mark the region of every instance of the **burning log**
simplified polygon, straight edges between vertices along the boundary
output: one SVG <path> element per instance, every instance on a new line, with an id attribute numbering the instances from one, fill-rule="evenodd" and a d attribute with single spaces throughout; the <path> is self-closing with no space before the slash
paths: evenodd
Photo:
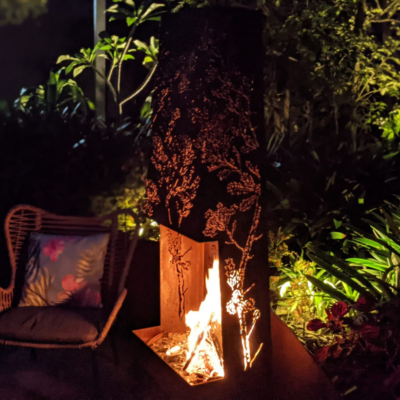
<path id="1" fill-rule="evenodd" d="M 216 357 L 219 367 L 223 367 L 223 361 L 220 343 L 215 332 L 217 326 L 213 325 L 214 314 L 211 314 L 207 325 L 205 329 L 199 334 L 197 338 L 196 343 L 183 369 L 186 372 L 191 369 L 198 370 L 201 366 L 193 367 L 193 365 L 198 355 L 200 358 L 200 352 L 204 353 L 201 357 L 201 365 L 207 372 L 207 378 L 211 377 L 215 372 L 216 363 L 215 356 L 213 361 L 212 358 L 212 353 L 215 353 Z M 206 342 L 208 345 L 207 347 Z"/>
<path id="2" fill-rule="evenodd" d="M 164 361 L 184 378 L 190 385 L 196 385 L 214 380 L 221 379 L 224 375 L 222 345 L 221 311 L 220 299 L 219 266 L 218 260 L 214 259 L 213 266 L 209 271 L 209 275 L 206 281 L 207 294 L 198 311 L 191 310 L 185 316 L 185 320 L 187 331 L 184 333 L 166 333 L 157 340 L 153 341 L 150 346 Z"/>
<path id="3" fill-rule="evenodd" d="M 212 343 L 215 348 L 216 352 L 221 363 L 221 366 L 223 366 L 223 360 L 222 353 L 222 349 L 219 341 L 217 335 L 213 334 L 215 333 L 210 333 L 211 335 L 211 339 Z"/>
<path id="4" fill-rule="evenodd" d="M 201 343 L 203 342 L 204 337 L 208 332 L 210 326 L 211 328 L 211 324 L 214 317 L 214 313 L 213 312 L 210 316 L 207 326 L 206 330 L 204 330 L 200 333 L 198 337 L 194 348 L 188 359 L 188 360 L 184 367 L 184 371 L 187 371 L 195 356 L 196 355 Z"/>

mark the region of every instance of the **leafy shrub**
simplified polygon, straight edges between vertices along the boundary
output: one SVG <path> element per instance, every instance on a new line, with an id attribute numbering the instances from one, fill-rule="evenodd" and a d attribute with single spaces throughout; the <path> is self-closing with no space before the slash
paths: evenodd
<path id="1" fill-rule="evenodd" d="M 152 36 L 148 44 L 133 38 L 138 26 L 147 21 L 159 21 L 164 5 L 146 1 L 138 6 L 131 0 L 116 0 L 107 11 L 111 16 L 110 20 L 124 20 L 128 28 L 127 37 L 120 38 L 104 32 L 100 32 L 100 42 L 92 49 L 81 49 L 77 55 L 63 55 L 58 58 L 57 63 L 69 63 L 57 72 L 51 72 L 48 83 L 32 89 L 23 89 L 14 105 L 16 111 L 12 117 L 4 120 L 5 153 L 0 168 L 6 181 L 2 187 L 6 193 L 13 184 L 15 196 L 8 196 L 7 204 L 11 205 L 17 202 L 25 202 L 63 213 L 85 213 L 94 212 L 98 215 L 105 215 L 119 208 L 130 208 L 139 213 L 142 223 L 141 236 L 157 238 L 158 226 L 144 216 L 141 210 L 141 202 L 144 195 L 144 178 L 149 156 L 149 145 L 151 106 L 151 96 L 146 98 L 139 119 L 122 118 L 122 106 L 146 89 L 157 66 L 158 41 Z M 94 71 L 103 78 L 119 111 L 116 123 L 94 119 L 94 105 L 84 94 L 75 80 L 66 76 L 71 73 L 75 79 L 86 69 Z M 125 62 L 136 59 L 131 54 L 138 51 L 144 53 L 143 65 L 150 70 L 144 82 L 125 99 L 122 98 L 122 88 L 127 91 L 121 79 L 121 71 Z M 103 57 L 110 63 L 106 77 L 96 67 L 97 57 Z M 4 213 L 8 206 L 0 207 L 0 214 Z M 12 170 L 18 178 L 12 183 Z M 15 136 L 11 137 L 10 131 L 16 131 Z"/>
<path id="2" fill-rule="evenodd" d="M 287 324 L 292 326 L 303 325 L 310 320 L 316 317 L 323 317 L 325 308 L 329 307 L 335 301 L 334 290 L 340 281 L 318 266 L 315 262 L 304 259 L 303 255 L 300 255 L 293 251 L 290 251 L 286 241 L 290 240 L 291 236 L 285 236 L 280 230 L 275 234 L 269 231 L 269 260 L 271 267 L 277 268 L 277 276 L 271 276 L 272 305 L 275 311 Z M 312 279 L 319 280 L 326 289 L 321 291 L 312 287 Z"/>
<path id="3" fill-rule="evenodd" d="M 109 20 L 110 22 L 116 20 L 124 20 L 129 28 L 127 36 L 121 38 L 115 35 L 111 35 L 105 31 L 99 33 L 100 41 L 95 45 L 93 49 L 81 49 L 79 53 L 74 55 L 62 55 L 58 58 L 57 63 L 63 63 L 68 60 L 69 64 L 65 69 L 66 74 L 72 73 L 74 78 L 81 74 L 84 70 L 88 69 L 93 71 L 103 79 L 118 110 L 118 121 L 121 121 L 124 105 L 139 95 L 149 83 L 158 65 L 158 41 L 152 36 L 148 44 L 138 40 L 134 40 L 134 35 L 138 27 L 146 21 L 160 21 L 164 5 L 159 3 L 154 3 L 148 0 L 145 1 L 137 7 L 133 0 L 113 0 L 115 4 L 110 7 L 106 12 L 112 15 Z M 144 53 L 143 65 L 150 71 L 147 76 L 139 87 L 124 98 L 123 96 L 127 89 L 126 87 L 123 92 L 122 69 L 126 62 L 136 59 L 132 53 L 138 51 Z M 108 62 L 108 70 L 106 74 L 99 70 L 96 65 L 96 59 L 103 58 Z"/>
<path id="4" fill-rule="evenodd" d="M 39 16 L 47 11 L 47 0 L 31 0 L 27 1 L 23 0 L 0 0 L 0 25 L 11 24 L 20 24 L 26 19 L 30 16 L 35 17 Z"/>
<path id="5" fill-rule="evenodd" d="M 398 179 L 399 165 L 399 138 L 397 132 L 397 111 L 400 92 L 398 63 L 399 31 L 396 24 L 389 22 L 398 15 L 400 5 L 395 1 L 389 1 L 384 9 L 377 2 L 323 1 L 297 2 L 281 1 L 279 7 L 267 2 L 262 9 L 268 15 L 265 32 L 267 47 L 265 78 L 267 82 L 266 110 L 269 160 L 268 183 L 271 215 L 286 234 L 295 233 L 298 252 L 310 239 L 325 243 L 334 227 L 334 219 L 349 218 L 356 224 L 367 210 L 379 206 L 394 193 L 400 194 Z"/>
<path id="6" fill-rule="evenodd" d="M 399 387 L 399 372 L 400 360 L 399 356 L 400 330 L 400 299 L 397 295 L 389 302 L 379 305 L 370 297 L 361 297 L 351 308 L 344 302 L 338 302 L 326 311 L 326 316 L 325 320 L 315 319 L 307 323 L 307 330 L 312 331 L 321 331 L 328 340 L 327 344 L 312 349 L 315 359 L 322 364 L 341 393 L 345 395 L 353 391 L 357 398 L 368 399 L 375 399 L 380 397 L 390 399 L 397 399 Z"/>
<path id="7" fill-rule="evenodd" d="M 0 149 L 0 166 L 1 216 L 11 206 L 23 202 L 46 208 L 52 211 L 64 213 L 81 213 L 88 212 L 91 196 L 99 193 L 123 182 L 128 170 L 128 161 L 133 154 L 134 131 L 118 130 L 105 126 L 96 125 L 93 129 L 89 120 L 84 122 L 75 117 L 67 120 L 57 113 L 50 113 L 46 117 L 28 116 L 19 113 L 1 121 L 0 139 L 3 144 Z"/>
<path id="8" fill-rule="evenodd" d="M 84 93 L 75 80 L 71 79 L 62 79 L 62 70 L 55 72 L 50 72 L 50 76 L 48 82 L 44 85 L 40 85 L 36 88 L 24 88 L 20 91 L 20 95 L 16 100 L 14 104 L 15 109 L 22 112 L 27 115 L 31 115 L 44 116 L 49 113 L 54 112 L 59 113 L 64 120 L 71 117 L 78 116 L 83 121 L 87 118 L 93 117 L 94 104 L 89 99 L 85 97 Z"/>
<path id="9" fill-rule="evenodd" d="M 302 302 L 307 302 L 308 308 L 308 313 L 301 313 L 303 321 L 313 319 L 316 314 L 320 319 L 324 309 L 330 306 L 334 300 L 339 301 L 344 301 L 348 304 L 356 304 L 360 296 L 373 299 L 374 303 L 390 302 L 399 292 L 400 284 L 399 280 L 400 260 L 400 214 L 398 208 L 390 205 L 387 210 L 381 210 L 381 215 L 375 212 L 370 213 L 370 219 L 364 218 L 364 222 L 370 225 L 370 233 L 349 224 L 342 225 L 345 233 L 339 232 L 332 232 L 333 236 L 341 239 L 342 251 L 352 255 L 344 260 L 330 252 L 329 253 L 310 243 L 306 245 L 307 255 L 311 262 L 305 260 L 292 251 L 280 244 L 284 251 L 279 254 L 281 260 L 270 259 L 278 269 L 280 275 L 272 279 L 274 288 L 279 288 L 281 297 L 276 300 L 279 307 L 284 308 L 287 321 L 298 320 L 299 310 L 296 306 Z M 286 263 L 281 262 L 286 256 Z"/>

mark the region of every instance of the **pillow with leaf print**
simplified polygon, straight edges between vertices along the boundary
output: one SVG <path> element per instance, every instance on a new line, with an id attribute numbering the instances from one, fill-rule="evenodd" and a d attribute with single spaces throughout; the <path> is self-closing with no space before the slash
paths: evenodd
<path id="1" fill-rule="evenodd" d="M 100 280 L 103 274 L 105 256 L 109 239 L 109 234 L 100 234 L 89 236 L 62 236 L 37 233 L 31 233 L 28 248 L 28 260 L 25 271 L 25 279 L 19 306 L 53 306 L 86 307 L 101 307 L 101 289 Z"/>

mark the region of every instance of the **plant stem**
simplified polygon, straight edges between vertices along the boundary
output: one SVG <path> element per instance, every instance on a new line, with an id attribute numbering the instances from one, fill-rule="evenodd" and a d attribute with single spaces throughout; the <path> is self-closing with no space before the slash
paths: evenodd
<path id="1" fill-rule="evenodd" d="M 135 31 L 140 22 L 140 18 L 139 16 L 137 22 L 135 23 L 130 31 L 128 36 L 126 45 L 119 59 L 117 64 L 118 66 L 117 89 L 117 93 L 120 94 L 121 86 L 121 85 L 122 64 L 132 42 Z M 122 115 L 122 108 L 118 103 L 120 115 L 121 113 Z"/>
<path id="2" fill-rule="evenodd" d="M 122 115 L 123 108 L 122 108 L 125 103 L 131 100 L 135 97 L 142 92 L 143 89 L 147 86 L 151 79 L 157 67 L 158 63 L 156 62 L 150 71 L 141 85 L 135 92 L 121 102 L 120 101 L 119 108 L 119 113 Z"/>

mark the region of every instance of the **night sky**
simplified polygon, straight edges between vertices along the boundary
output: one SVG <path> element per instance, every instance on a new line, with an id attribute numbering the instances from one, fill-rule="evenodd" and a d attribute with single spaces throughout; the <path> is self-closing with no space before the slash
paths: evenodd
<path id="1" fill-rule="evenodd" d="M 0 28 L 0 52 L 1 56 L 0 71 L 0 101 L 6 100 L 12 103 L 17 97 L 22 87 L 33 87 L 46 82 L 51 69 L 57 70 L 55 62 L 60 54 L 74 54 L 82 47 L 93 47 L 93 0 L 70 0 L 66 1 L 56 0 L 48 0 L 48 12 L 36 19 L 29 19 L 20 25 L 8 25 Z M 90 91 L 90 79 L 78 80 L 82 87 Z"/>

